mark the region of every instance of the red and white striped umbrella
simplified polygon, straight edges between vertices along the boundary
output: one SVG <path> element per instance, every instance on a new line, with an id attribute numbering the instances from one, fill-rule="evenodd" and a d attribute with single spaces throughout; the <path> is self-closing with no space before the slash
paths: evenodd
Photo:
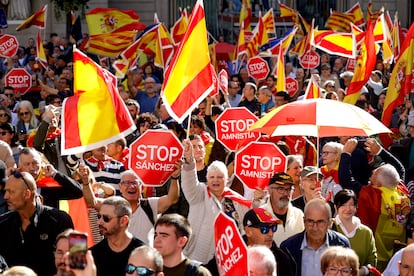
<path id="1" fill-rule="evenodd" d="M 250 131 L 266 133 L 270 136 L 290 136 L 288 135 L 303 136 L 325 137 L 334 136 L 369 136 L 380 133 L 392 133 L 389 129 L 373 116 L 357 106 L 333 100 L 325 99 L 310 99 L 297 101 L 281 106 L 273 110 L 260 119 L 250 127 Z"/>

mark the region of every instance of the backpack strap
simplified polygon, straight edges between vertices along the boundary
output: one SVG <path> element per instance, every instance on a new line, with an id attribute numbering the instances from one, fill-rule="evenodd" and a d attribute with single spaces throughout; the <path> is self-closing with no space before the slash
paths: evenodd
<path id="1" fill-rule="evenodd" d="M 146 214 L 151 223 L 154 225 L 155 223 L 151 206 L 150 205 L 148 199 L 142 198 L 140 200 L 140 206 L 141 206 L 143 210 Z"/>
<path id="2" fill-rule="evenodd" d="M 194 260 L 188 260 L 190 261 L 187 267 L 185 272 L 185 276 L 195 276 L 197 272 L 199 267 L 201 264 L 201 262 Z"/>

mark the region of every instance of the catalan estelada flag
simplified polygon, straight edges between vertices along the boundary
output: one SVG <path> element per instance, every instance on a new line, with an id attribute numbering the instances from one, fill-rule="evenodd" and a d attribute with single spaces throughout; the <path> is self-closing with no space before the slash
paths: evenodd
<path id="1" fill-rule="evenodd" d="M 38 32 L 36 42 L 36 56 L 37 61 L 41 64 L 44 69 L 47 69 L 48 67 L 48 63 L 45 51 L 44 50 L 43 44 L 40 33 L 40 30 L 38 30 Z"/>
<path id="2" fill-rule="evenodd" d="M 382 116 L 382 120 L 383 124 L 387 126 L 390 124 L 393 111 L 395 107 L 399 105 L 404 103 L 404 99 L 406 95 L 413 92 L 414 89 L 413 84 L 413 80 L 412 71 L 414 67 L 414 23 L 411 25 L 406 37 L 402 45 L 399 57 L 397 61 L 394 66 L 390 79 L 388 89 L 385 100 L 384 105 L 384 110 Z"/>
<path id="3" fill-rule="evenodd" d="M 75 48 L 73 51 L 74 71 L 74 95 L 65 99 L 63 104 L 62 135 L 62 155 L 68 155 L 83 152 L 94 149 L 115 141 L 133 132 L 136 128 L 130 115 L 117 90 L 117 81 L 115 76 L 92 61 L 91 59 Z"/>
<path id="4" fill-rule="evenodd" d="M 211 66 L 207 38 L 207 33 L 203 2 L 202 0 L 197 0 L 191 16 L 188 27 L 183 40 L 176 51 L 165 73 L 165 80 L 162 87 L 162 95 L 163 101 L 169 113 L 176 121 L 181 123 L 188 114 L 209 94 L 214 90 L 215 83 L 214 82 L 215 75 L 214 68 Z"/>
<path id="5" fill-rule="evenodd" d="M 367 28 L 365 38 L 361 46 L 359 55 L 357 59 L 353 77 L 350 84 L 346 90 L 346 95 L 343 101 L 350 104 L 355 104 L 357 101 L 360 94 L 361 89 L 367 82 L 371 75 L 376 63 L 376 54 L 374 38 L 373 31 L 373 24 L 369 21 L 367 24 Z"/>
<path id="6" fill-rule="evenodd" d="M 314 75 L 311 75 L 311 77 L 309 80 L 309 82 L 304 95 L 303 100 L 310 99 L 321 98 L 321 89 L 316 80 L 315 79 Z"/>
<path id="7" fill-rule="evenodd" d="M 46 5 L 44 6 L 29 17 L 15 29 L 18 31 L 34 26 L 38 28 L 43 29 L 45 28 L 46 17 L 47 11 L 47 6 L 49 5 Z"/>

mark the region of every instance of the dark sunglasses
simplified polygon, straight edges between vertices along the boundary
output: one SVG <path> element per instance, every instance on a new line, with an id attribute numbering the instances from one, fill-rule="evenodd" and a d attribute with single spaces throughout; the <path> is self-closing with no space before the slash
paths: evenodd
<path id="1" fill-rule="evenodd" d="M 29 112 L 22 112 L 18 114 L 21 116 L 28 115 L 31 113 Z"/>
<path id="2" fill-rule="evenodd" d="M 129 274 L 133 274 L 135 270 L 139 276 L 149 276 L 154 274 L 156 272 L 148 268 L 141 266 L 135 266 L 131 264 L 128 264 L 125 270 L 126 273 Z"/>
<path id="3" fill-rule="evenodd" d="M 98 220 L 102 218 L 105 223 L 107 223 L 111 221 L 114 217 L 113 217 L 106 215 L 102 215 L 98 213 L 97 216 Z"/>
<path id="4" fill-rule="evenodd" d="M 7 117 L 10 116 L 6 113 L 0 113 L 0 117 Z"/>
<path id="5" fill-rule="evenodd" d="M 22 179 L 24 183 L 28 190 L 29 189 L 30 191 L 30 188 L 24 177 L 19 171 L 15 170 L 16 171 L 12 171 L 11 176 L 12 174 L 15 178 Z"/>
<path id="6" fill-rule="evenodd" d="M 268 234 L 271 229 L 273 233 L 277 231 L 277 224 L 272 224 L 274 225 L 266 225 L 250 226 L 251 227 L 252 227 L 260 229 L 261 233 L 264 234 Z"/>

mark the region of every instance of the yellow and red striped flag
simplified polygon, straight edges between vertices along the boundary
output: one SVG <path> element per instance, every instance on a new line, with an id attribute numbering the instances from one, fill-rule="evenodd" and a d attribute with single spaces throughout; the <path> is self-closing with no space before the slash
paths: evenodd
<path id="1" fill-rule="evenodd" d="M 235 48 L 234 51 L 233 59 L 235 60 L 239 59 L 239 57 L 246 53 L 246 46 L 245 35 L 244 22 L 241 23 L 240 28 L 238 40 Z"/>
<path id="2" fill-rule="evenodd" d="M 337 55 L 349 58 L 356 58 L 356 41 L 355 36 L 351 33 L 336 32 L 331 30 L 313 30 L 311 38 L 311 45 L 328 53 L 332 55 Z"/>
<path id="3" fill-rule="evenodd" d="M 367 22 L 370 21 L 372 21 L 373 24 L 377 19 L 384 11 L 384 7 L 383 7 L 377 11 L 374 12 L 373 9 L 372 1 L 370 0 L 367 7 Z"/>
<path id="4" fill-rule="evenodd" d="M 263 21 L 265 30 L 268 34 L 271 33 L 271 34 L 275 34 L 275 24 L 273 12 L 273 8 L 271 8 L 271 9 L 267 11 L 263 17 Z"/>
<path id="5" fill-rule="evenodd" d="M 394 61 L 396 61 L 398 59 L 400 51 L 401 32 L 400 23 L 398 19 L 398 12 L 396 12 L 394 18 L 393 26 L 391 32 L 392 50 L 393 48 Z"/>
<path id="6" fill-rule="evenodd" d="M 156 43 L 155 52 L 154 65 L 161 68 L 166 68 L 172 57 L 174 50 L 174 45 L 169 33 L 163 23 L 159 23 L 158 25 L 158 29 Z"/>
<path id="7" fill-rule="evenodd" d="M 344 99 L 344 103 L 354 104 L 356 103 L 360 94 L 361 89 L 367 82 L 371 75 L 376 63 L 376 54 L 374 38 L 373 33 L 373 26 L 372 22 L 367 22 L 367 28 L 364 42 L 362 44 L 359 55 L 357 59 L 353 77 L 350 84 L 346 90 L 346 95 Z"/>
<path id="8" fill-rule="evenodd" d="M 284 62 L 284 58 L 283 51 L 282 47 L 280 47 L 277 63 L 275 69 L 275 74 L 274 74 L 277 78 L 276 86 L 276 90 L 279 92 L 280 91 L 286 91 L 285 69 Z"/>
<path id="9" fill-rule="evenodd" d="M 315 79 L 314 75 L 312 74 L 307 87 L 304 95 L 303 100 L 310 99 L 321 98 L 322 96 L 320 87 Z"/>
<path id="10" fill-rule="evenodd" d="M 170 31 L 172 40 L 173 40 L 175 46 L 178 46 L 179 44 L 183 39 L 186 31 L 188 27 L 189 22 L 187 11 L 186 9 L 183 10 L 182 11 L 180 7 L 180 18 L 175 22 Z"/>
<path id="11" fill-rule="evenodd" d="M 251 25 L 252 11 L 251 7 L 250 0 L 242 0 L 242 5 L 239 14 L 239 25 L 243 24 L 241 23 L 243 22 L 245 30 L 251 31 Z"/>
<path id="12" fill-rule="evenodd" d="M 407 35 L 401 47 L 400 55 L 393 69 L 390 79 L 388 89 L 385 100 L 384 105 L 384 110 L 382 116 L 382 122 L 387 126 L 390 124 L 393 111 L 395 107 L 399 105 L 404 103 L 405 96 L 410 94 L 414 92 L 412 71 L 414 67 L 414 22 L 410 27 L 408 31 Z"/>
<path id="13" fill-rule="evenodd" d="M 253 57 L 259 54 L 259 47 L 264 44 L 268 42 L 268 36 L 266 30 L 265 32 L 265 28 L 262 17 L 260 11 L 259 14 L 259 18 L 258 23 L 253 31 L 253 36 L 251 40 L 247 43 L 246 48 L 247 56 L 249 57 Z"/>
<path id="14" fill-rule="evenodd" d="M 37 61 L 41 64 L 44 69 L 48 69 L 48 63 L 45 51 L 44 52 L 43 42 L 41 38 L 40 31 L 39 29 L 38 32 L 36 42 L 36 57 Z"/>
<path id="15" fill-rule="evenodd" d="M 48 5 L 47 4 L 41 8 L 32 15 L 26 19 L 25 18 L 24 22 L 19 25 L 16 29 L 16 31 L 18 31 L 29 28 L 29 27 L 34 26 L 40 29 L 44 29 L 46 20 L 47 10 Z"/>
<path id="16" fill-rule="evenodd" d="M 384 14 L 381 14 L 377 19 L 374 28 L 374 39 L 376 43 L 382 45 L 382 53 L 383 61 L 387 63 L 391 63 L 393 59 L 393 52 L 392 48 L 391 35 L 390 31 L 386 22 Z"/>
<path id="17" fill-rule="evenodd" d="M 354 18 L 353 20 L 353 24 L 360 26 L 364 25 L 365 23 L 363 12 L 359 2 L 357 2 L 354 6 L 344 13 L 348 14 L 352 14 Z"/>
<path id="18" fill-rule="evenodd" d="M 215 75 L 214 69 L 210 63 L 210 59 L 207 38 L 207 33 L 203 2 L 202 0 L 197 0 L 191 16 L 187 30 L 183 39 L 175 53 L 165 73 L 165 80 L 162 87 L 162 97 L 167 109 L 169 113 L 176 121 L 181 123 L 202 100 L 215 89 L 215 85 L 214 81 Z M 195 57 L 197 57 L 197 62 L 193 62 Z"/>
<path id="19" fill-rule="evenodd" d="M 281 46 L 283 50 L 283 54 L 286 55 L 292 42 L 298 28 L 299 27 L 295 26 L 292 29 L 287 31 L 282 37 L 275 39 L 271 40 L 269 43 L 269 48 L 266 52 L 262 52 L 261 55 L 278 55 Z"/>
<path id="20" fill-rule="evenodd" d="M 299 12 L 282 3 L 278 0 L 279 7 L 280 11 L 280 16 L 290 18 L 299 28 L 297 34 L 302 36 L 306 36 L 309 31 L 310 31 L 311 27 L 309 23 L 301 16 Z"/>
<path id="21" fill-rule="evenodd" d="M 88 26 L 90 37 L 89 42 L 88 51 L 95 54 L 111 57 L 116 57 L 132 43 L 135 39 L 137 32 L 145 29 L 145 24 L 139 22 L 139 17 L 133 10 L 122 10 L 111 8 L 96 8 L 86 14 L 86 19 Z"/>
<path id="22" fill-rule="evenodd" d="M 75 48 L 73 51 L 74 71 L 74 95 L 65 99 L 63 104 L 62 135 L 62 142 L 61 149 L 62 155 L 68 155 L 88 151 L 115 141 L 133 132 L 136 127 L 124 103 L 117 90 L 117 81 L 115 76 L 95 63 L 87 56 Z"/>
<path id="23" fill-rule="evenodd" d="M 329 28 L 336 31 L 343 32 L 349 32 L 351 31 L 351 27 L 350 23 L 353 23 L 354 19 L 354 17 L 352 14 L 348 14 L 335 11 L 331 11 L 331 13 L 327 20 L 325 24 L 325 27 Z"/>

